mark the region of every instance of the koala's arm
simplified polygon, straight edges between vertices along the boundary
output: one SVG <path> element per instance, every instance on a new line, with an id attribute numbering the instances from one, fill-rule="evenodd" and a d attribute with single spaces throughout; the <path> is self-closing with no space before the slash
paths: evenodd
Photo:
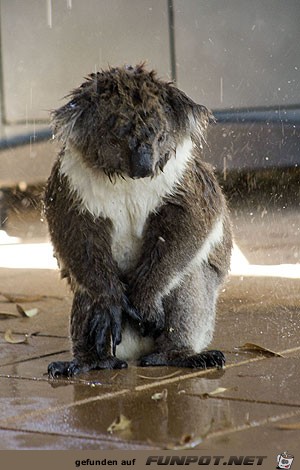
<path id="1" fill-rule="evenodd" d="M 164 316 L 162 300 L 174 287 L 180 283 L 180 279 L 186 272 L 200 250 L 211 236 L 215 226 L 219 223 L 222 232 L 222 215 L 225 210 L 225 202 L 213 175 L 205 171 L 200 171 L 196 168 L 186 179 L 175 195 L 169 198 L 163 206 L 156 212 L 150 215 L 144 235 L 140 258 L 134 269 L 128 274 L 129 293 L 130 300 L 139 312 L 142 318 L 142 329 L 145 334 L 159 334 L 164 325 Z"/>
<path id="2" fill-rule="evenodd" d="M 56 165 L 49 179 L 45 195 L 45 209 L 52 241 L 61 270 L 62 276 L 67 278 L 73 291 L 78 291 L 86 294 L 94 305 L 98 304 L 102 313 L 98 320 L 103 323 L 103 330 L 107 330 L 111 335 L 114 349 L 121 339 L 121 311 L 129 309 L 127 298 L 124 291 L 124 286 L 120 279 L 117 266 L 113 259 L 111 252 L 111 221 L 100 218 L 94 219 L 88 212 L 82 212 L 75 196 L 70 192 L 67 180 L 59 171 L 59 165 Z M 85 313 L 92 316 L 93 308 Z M 87 323 L 93 322 L 91 318 Z"/>

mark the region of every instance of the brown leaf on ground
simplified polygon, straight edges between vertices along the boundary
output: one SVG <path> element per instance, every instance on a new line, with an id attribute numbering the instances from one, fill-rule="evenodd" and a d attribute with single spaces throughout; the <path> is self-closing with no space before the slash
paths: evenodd
<path id="1" fill-rule="evenodd" d="M 18 312 L 19 312 L 21 316 L 25 317 L 30 318 L 38 314 L 38 309 L 36 308 L 29 309 L 27 310 L 23 309 L 22 305 L 16 304 L 16 308 Z"/>
<path id="2" fill-rule="evenodd" d="M 5 332 L 4 337 L 5 341 L 11 344 L 16 344 L 27 343 L 28 341 L 28 336 L 26 335 L 21 338 L 14 337 L 11 329 L 9 329 Z"/>
<path id="3" fill-rule="evenodd" d="M 130 429 L 131 425 L 131 421 L 121 414 L 122 415 L 119 415 L 107 429 L 108 432 L 111 433 L 118 432 Z"/>
<path id="4" fill-rule="evenodd" d="M 239 350 L 256 352 L 260 352 L 263 354 L 271 356 L 284 357 L 281 354 L 264 347 L 260 345 L 254 344 L 256 343 L 247 342 L 242 346 L 238 347 Z"/>
<path id="5" fill-rule="evenodd" d="M 157 401 L 166 401 L 168 393 L 168 391 L 169 390 L 165 389 L 161 391 L 163 392 L 158 392 L 153 394 L 151 397 L 152 400 Z"/>
<path id="6" fill-rule="evenodd" d="M 180 439 L 178 443 L 171 444 L 167 445 L 167 449 L 172 450 L 180 450 L 191 449 L 195 447 L 203 442 L 203 438 L 201 437 L 194 437 L 193 435 L 189 434 L 184 434 Z"/>

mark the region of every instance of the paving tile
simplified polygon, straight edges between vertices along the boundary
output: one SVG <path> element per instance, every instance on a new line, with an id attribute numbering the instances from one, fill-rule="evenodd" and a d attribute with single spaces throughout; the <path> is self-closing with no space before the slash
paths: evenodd
<path id="1" fill-rule="evenodd" d="M 114 392 L 99 394 L 98 390 L 89 391 L 79 384 L 73 384 L 71 388 L 73 396 L 69 404 L 38 412 L 0 421 L 0 427 L 4 426 L 21 430 L 30 430 L 36 432 L 63 434 L 87 438 L 103 437 L 109 435 L 107 430 L 114 420 L 123 415 L 129 420 L 130 424 L 128 428 L 117 433 L 119 438 L 129 441 L 143 441 L 147 443 L 163 443 L 165 447 L 171 447 L 192 436 L 195 440 L 199 439 L 209 433 L 239 426 L 250 420 L 253 421 L 268 417 L 275 413 L 284 413 L 291 410 L 288 406 L 270 405 L 226 400 L 214 398 L 202 398 L 202 394 L 213 390 L 222 385 L 222 379 L 198 378 L 162 386 L 158 384 L 151 384 L 149 389 L 144 389 L 137 392 L 137 388 L 132 390 L 120 389 Z M 167 389 L 167 396 L 165 400 L 154 400 L 155 394 Z"/>
<path id="2" fill-rule="evenodd" d="M 239 426 L 248 426 L 249 422 L 259 423 L 270 418 L 300 411 L 300 403 L 298 397 L 299 357 L 288 358 L 267 358 L 239 366 L 233 365 L 226 370 L 206 375 L 190 378 L 191 373 L 175 376 L 172 368 L 152 368 L 147 370 L 135 367 L 122 371 L 96 371 L 70 382 L 58 381 L 52 382 L 1 378 L 1 384 L 3 404 L 8 403 L 6 413 L 0 421 L 0 426 L 46 433 L 55 433 L 90 438 L 105 438 L 109 426 L 120 414 L 124 414 L 132 423 L 131 428 L 118 436 L 126 441 L 142 440 L 162 444 L 166 447 L 175 445 L 180 442 L 183 436 L 192 436 L 196 439 L 208 433 L 221 432 L 231 434 Z M 226 392 L 220 394 L 223 398 L 204 398 L 203 394 L 211 393 L 220 387 L 228 388 Z M 165 389 L 168 391 L 166 400 L 156 401 L 152 398 L 154 394 Z M 23 374 L 26 363 L 14 364 L 16 374 Z M 287 366 L 289 370 L 287 388 L 285 383 Z M 28 361 L 34 363 L 48 360 L 48 358 L 41 358 L 36 361 Z M 11 396 L 10 390 L 14 390 L 15 395 Z"/>
<path id="3" fill-rule="evenodd" d="M 49 300 L 36 302 L 28 304 L 26 303 L 20 304 L 24 310 L 29 310 L 35 308 L 39 309 L 37 315 L 31 318 L 25 318 L 25 317 L 6 319 L 0 320 L 0 335 L 9 329 L 13 331 L 14 333 L 34 335 L 44 335 L 62 337 L 68 337 L 69 333 L 69 320 L 70 302 L 64 301 L 60 302 L 50 299 Z M 15 305 L 11 305 L 8 307 L 2 307 L 2 311 L 16 313 Z"/>
<path id="4" fill-rule="evenodd" d="M 248 342 L 253 342 L 272 350 L 278 351 L 300 346 L 300 318 L 299 314 L 300 294 L 300 280 L 296 279 L 264 278 L 243 277 L 239 278 L 232 276 L 226 284 L 220 298 L 215 332 L 212 346 L 222 350 L 231 350 Z"/>
<path id="5" fill-rule="evenodd" d="M 0 295 L 0 312 L 9 312 L 16 313 L 16 303 L 20 304 L 24 310 L 38 308 L 38 314 L 31 318 L 15 318 L 1 319 L 0 324 L 0 333 L 10 329 L 15 332 L 32 334 L 38 332 L 41 334 L 56 336 L 67 336 L 69 333 L 69 314 L 72 300 L 72 296 L 64 281 L 60 281 L 58 272 L 50 270 L 8 269 L 1 268 L 0 271 L 1 284 Z M 45 296 L 42 299 L 25 302 L 9 302 L 1 293 L 8 294 L 14 297 L 34 297 Z"/>
<path id="6" fill-rule="evenodd" d="M 277 308 L 285 307 L 286 310 L 291 309 L 292 312 L 297 306 L 299 301 L 299 288 L 300 280 L 298 279 L 275 277 L 245 276 L 229 276 L 220 297 L 221 301 L 219 307 L 224 312 L 228 311 L 232 312 L 237 308 L 242 314 L 253 307 L 257 313 L 265 311 L 271 307 L 275 312 Z M 226 309 L 223 308 L 223 304 L 226 304 Z"/>
<path id="7" fill-rule="evenodd" d="M 69 379 L 48 379 L 46 373 L 49 360 L 66 360 L 71 356 L 67 353 L 41 357 L 0 367 L 0 397 L 3 403 L 13 401 L 11 406 L 4 407 L 1 416 L 0 423 L 8 417 L 13 416 L 17 417 L 33 411 L 49 412 L 50 413 L 63 404 L 72 404 L 78 401 L 92 401 L 101 395 L 118 396 L 121 392 L 129 395 L 136 390 L 141 393 L 148 390 L 184 381 L 188 377 L 202 376 L 203 383 L 216 380 L 225 372 L 221 370 L 201 371 L 192 371 L 188 369 L 166 368 L 142 368 L 130 365 L 128 369 L 120 370 L 104 370 L 94 371 Z M 14 390 L 13 395 L 10 394 L 10 387 Z M 63 401 L 59 401 L 62 395 Z M 18 408 L 14 404 L 18 402 Z"/>
<path id="8" fill-rule="evenodd" d="M 175 395 L 171 390 L 166 403 L 154 403 L 149 393 L 139 394 L 133 394 L 108 400 L 97 400 L 89 403 L 62 409 L 55 413 L 51 413 L 37 417 L 27 417 L 24 421 L 8 422 L 8 426 L 34 431 L 55 433 L 90 438 L 98 437 L 104 439 L 108 434 L 108 428 L 121 414 L 131 421 L 129 428 L 116 433 L 120 439 L 133 442 L 140 441 L 159 444 L 170 448 L 181 445 L 190 439 L 196 442 L 204 438 L 208 432 L 224 430 L 241 426 L 250 419 L 257 422 L 262 417 L 266 419 L 276 412 L 284 415 L 287 411 L 286 407 L 276 407 L 276 411 L 272 405 L 260 405 L 207 399 L 200 403 L 195 397 L 188 398 Z"/>
<path id="9" fill-rule="evenodd" d="M 68 291 L 65 282 L 61 281 L 57 270 L 37 269 L 18 269 L 0 268 L 1 286 L 0 292 L 7 292 L 12 294 L 19 293 L 34 295 L 40 295 L 64 297 Z M 1 299 L 1 301 L 5 299 Z"/>
<path id="10" fill-rule="evenodd" d="M 295 464 L 300 462 L 300 454 L 299 441 L 300 433 L 299 429 L 291 430 L 282 430 L 279 426 L 283 424 L 290 425 L 298 425 L 300 422 L 300 412 L 298 408 L 297 410 L 272 416 L 267 423 L 261 424 L 263 420 L 254 422 L 243 429 L 229 430 L 225 432 L 209 436 L 205 442 L 208 449 L 218 449 L 219 453 L 228 452 L 228 450 L 235 451 L 237 455 L 241 454 L 241 449 L 244 453 L 248 450 L 253 454 L 267 455 L 269 462 L 269 468 L 276 468 L 276 456 L 286 450 L 295 456 Z M 295 416 L 288 417 L 292 412 Z M 204 443 L 197 447 L 199 448 L 204 445 Z"/>
<path id="11" fill-rule="evenodd" d="M 45 380 L 26 380 L 0 377 L 0 422 L 8 418 L 15 418 L 18 416 L 32 413 L 38 410 L 46 410 L 63 404 L 67 404 L 73 400 L 73 392 L 72 387 L 66 387 L 54 388 Z"/>
<path id="12" fill-rule="evenodd" d="M 299 360 L 299 352 L 297 357 L 282 358 L 276 357 L 262 360 L 245 364 L 235 367 L 229 367 L 219 380 L 219 387 L 227 389 L 222 393 L 217 393 L 216 397 L 222 396 L 226 400 L 248 401 L 253 403 L 290 405 L 292 407 L 300 407 L 299 384 L 300 369 Z M 187 387 L 191 386 L 195 395 L 201 396 L 203 389 L 200 381 L 196 377 L 181 383 L 180 387 Z M 209 394 L 213 391 L 213 382 L 208 382 L 210 387 Z"/>

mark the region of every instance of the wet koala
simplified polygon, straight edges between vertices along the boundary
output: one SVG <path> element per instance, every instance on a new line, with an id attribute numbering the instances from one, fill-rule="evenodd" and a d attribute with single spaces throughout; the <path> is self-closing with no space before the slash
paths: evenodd
<path id="1" fill-rule="evenodd" d="M 154 71 L 147 71 L 143 65 L 110 69 L 90 75 L 83 84 L 69 95 L 69 102 L 53 112 L 53 130 L 62 147 L 47 184 L 45 195 L 45 210 L 54 249 L 62 274 L 68 281 L 74 294 L 70 324 L 73 352 L 73 359 L 69 362 L 54 362 L 49 365 L 48 372 L 50 376 L 70 376 L 93 369 L 115 369 L 127 367 L 127 360 L 138 360 L 141 366 L 170 366 L 198 368 L 222 367 L 226 361 L 221 351 L 204 351 L 211 340 L 214 328 L 216 303 L 219 288 L 229 268 L 232 242 L 229 218 L 225 199 L 209 165 L 202 161 L 202 147 L 206 128 L 212 116 L 205 107 L 197 104 L 172 84 L 159 80 Z"/>

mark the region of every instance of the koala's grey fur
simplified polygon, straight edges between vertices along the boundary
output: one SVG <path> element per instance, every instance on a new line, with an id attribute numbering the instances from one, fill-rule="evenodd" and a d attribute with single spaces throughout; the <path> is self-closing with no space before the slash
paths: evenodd
<path id="1" fill-rule="evenodd" d="M 141 365 L 172 365 L 182 367 L 222 367 L 225 358 L 220 351 L 202 351 L 211 340 L 214 327 L 216 302 L 219 288 L 229 268 L 232 243 L 230 225 L 226 203 L 210 166 L 202 161 L 202 144 L 207 126 L 212 116 L 206 108 L 195 103 L 172 84 L 159 80 L 153 71 L 148 72 L 142 64 L 135 67 L 112 68 L 89 76 L 85 82 L 71 93 L 69 102 L 52 113 L 54 132 L 63 145 L 48 182 L 45 197 L 45 208 L 51 237 L 62 275 L 68 279 L 74 294 L 71 316 L 71 334 L 73 346 L 73 360 L 69 362 L 56 362 L 49 365 L 49 376 L 70 375 L 96 368 L 120 368 L 128 366 L 125 360 L 138 358 Z"/>

